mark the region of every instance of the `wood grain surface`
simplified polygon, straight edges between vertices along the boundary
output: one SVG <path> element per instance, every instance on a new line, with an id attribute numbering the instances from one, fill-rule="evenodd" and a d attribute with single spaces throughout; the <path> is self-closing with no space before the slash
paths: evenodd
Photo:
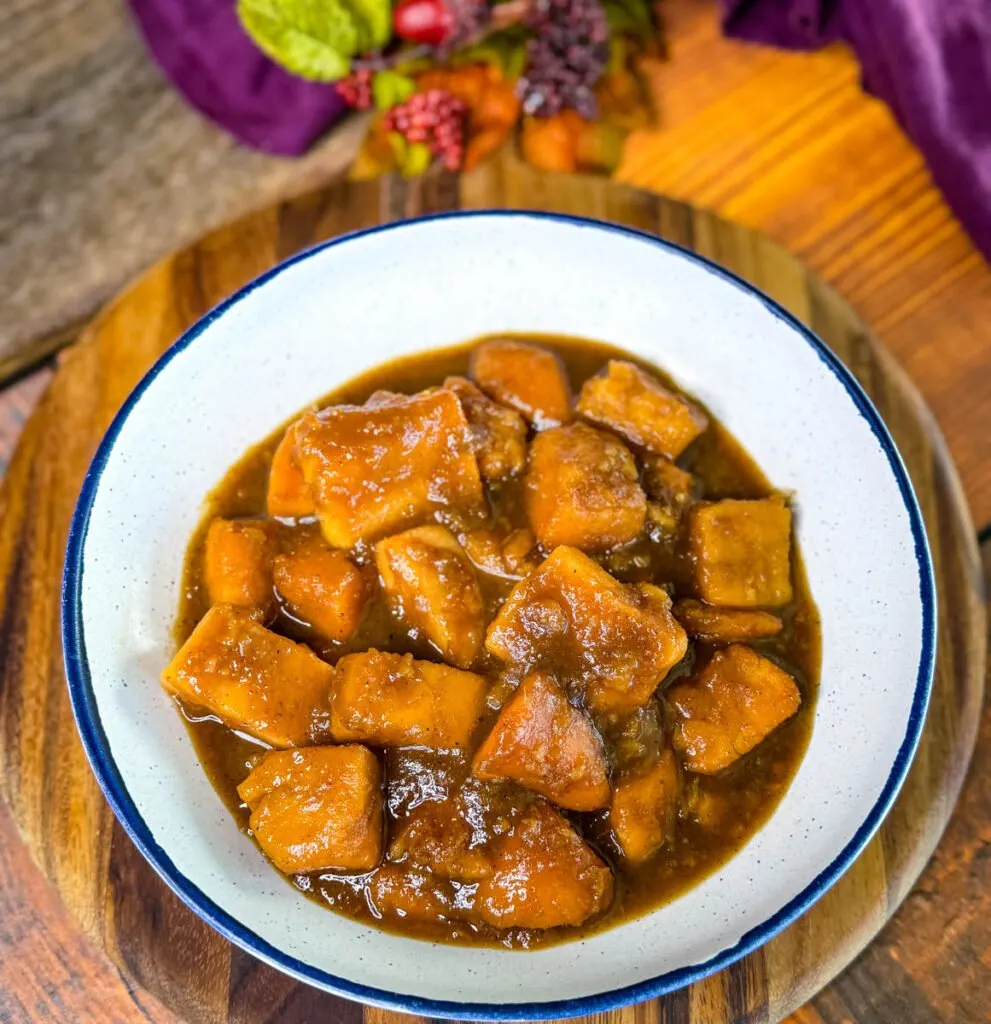
<path id="1" fill-rule="evenodd" d="M 28 847 L 74 916 L 140 991 L 150 993 L 181 1017 L 215 1021 L 317 1020 L 383 1022 L 391 1018 L 293 983 L 228 944 L 178 903 L 130 844 L 104 804 L 77 740 L 64 688 L 58 633 L 58 578 L 69 517 L 89 458 L 115 410 L 156 355 L 210 306 L 278 260 L 320 239 L 361 226 L 429 211 L 462 207 L 523 206 L 593 214 L 651 230 L 719 261 L 770 292 L 825 338 L 869 390 L 896 438 L 918 491 L 933 548 L 940 589 L 940 641 L 933 703 L 920 750 L 902 794 L 878 836 L 847 874 L 808 914 L 752 956 L 693 987 L 631 1010 L 605 1015 L 609 1022 L 775 1021 L 804 1002 L 863 949 L 910 890 L 949 818 L 977 731 L 984 673 L 985 630 L 976 544 L 959 485 L 930 417 L 906 379 L 843 300 L 801 263 L 758 234 L 685 205 L 594 179 L 541 175 L 507 155 L 462 179 L 436 175 L 415 183 L 339 184 L 247 217 L 155 266 L 106 310 L 63 357 L 53 382 L 26 428 L 0 497 L 0 746 L 4 794 Z"/>
<path id="2" fill-rule="evenodd" d="M 991 523 L 991 430 L 978 429 L 991 418 L 991 360 L 987 353 L 987 325 L 991 320 L 991 274 L 936 190 L 918 152 L 907 142 L 882 104 L 861 94 L 857 65 L 843 47 L 802 55 L 724 40 L 720 35 L 717 0 L 664 0 L 670 60 L 654 67 L 652 78 L 662 113 L 661 129 L 636 136 L 619 173 L 623 181 L 707 208 L 773 237 L 839 289 L 914 378 L 945 434 L 978 525 Z M 7 0 L 0 4 L 0 354 L 0 374 L 66 337 L 113 293 L 157 258 L 249 209 L 318 185 L 347 160 L 363 129 L 358 123 L 324 140 L 300 161 L 277 159 L 243 149 L 185 105 L 146 55 L 122 0 Z"/>

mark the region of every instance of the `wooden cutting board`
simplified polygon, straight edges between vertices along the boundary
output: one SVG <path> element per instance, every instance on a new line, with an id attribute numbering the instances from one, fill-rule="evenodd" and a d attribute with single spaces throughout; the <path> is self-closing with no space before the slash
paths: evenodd
<path id="1" fill-rule="evenodd" d="M 939 586 L 939 645 L 933 698 L 920 748 L 902 793 L 879 833 L 843 878 L 805 916 L 753 954 L 703 982 L 637 1008 L 604 1015 L 609 1023 L 678 1021 L 687 1024 L 777 1020 L 799 1006 L 855 957 L 889 918 L 923 868 L 948 820 L 973 747 L 982 697 L 985 628 L 978 555 L 958 481 L 931 418 L 911 385 L 844 301 L 800 263 L 764 237 L 689 206 L 591 178 L 541 174 L 506 153 L 466 177 L 438 175 L 413 182 L 339 183 L 241 219 L 156 265 L 109 305 L 62 360 L 52 384 L 27 426 L 0 495 L 0 785 L 32 854 L 87 933 L 106 949 L 130 980 L 191 1020 L 381 1023 L 394 1016 L 320 993 L 283 976 L 230 945 L 179 903 L 135 850 L 103 800 L 75 734 L 64 682 L 59 638 L 59 585 L 68 524 L 83 475 L 100 437 L 129 391 L 161 352 L 204 312 L 254 276 L 303 247 L 343 232 L 428 211 L 507 206 L 553 210 L 606 218 L 652 231 L 717 261 L 766 290 L 827 341 L 867 389 L 893 434 L 914 482 L 928 528 Z"/>

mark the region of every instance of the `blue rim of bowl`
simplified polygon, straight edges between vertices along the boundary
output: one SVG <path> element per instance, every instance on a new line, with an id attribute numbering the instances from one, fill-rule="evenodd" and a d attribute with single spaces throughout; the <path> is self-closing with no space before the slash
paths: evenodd
<path id="1" fill-rule="evenodd" d="M 670 993 L 732 964 L 773 937 L 818 900 L 858 856 L 883 821 L 904 780 L 918 744 L 928 704 L 935 663 L 936 594 L 931 556 L 920 510 L 904 464 L 882 420 L 861 386 L 823 341 L 776 302 L 732 272 L 690 250 L 645 232 L 599 220 L 545 212 L 498 209 L 444 212 L 378 226 L 345 234 L 304 250 L 267 271 L 214 308 L 189 329 L 158 359 L 125 401 L 100 444 L 87 472 L 70 526 L 62 590 L 62 637 L 70 700 L 86 753 L 104 794 L 128 836 L 184 904 L 234 944 L 289 975 L 337 995 L 412 1014 L 453 1019 L 530 1021 L 599 1013 Z M 164 849 L 155 841 L 129 794 L 115 764 L 100 719 L 88 666 L 82 624 L 82 559 L 91 511 L 104 468 L 126 419 L 162 369 L 235 304 L 287 268 L 319 252 L 359 238 L 441 220 L 493 217 L 535 219 L 613 233 L 663 248 L 694 263 L 757 300 L 804 339 L 844 387 L 884 451 L 900 491 L 911 524 L 923 614 L 923 632 L 919 667 L 907 729 L 881 793 L 861 826 L 839 854 L 808 886 L 762 923 L 745 933 L 735 944 L 700 964 L 689 965 L 625 987 L 572 999 L 527 1003 L 489 1004 L 430 999 L 371 987 L 340 978 L 289 956 L 250 930 L 219 906 L 178 870 Z"/>

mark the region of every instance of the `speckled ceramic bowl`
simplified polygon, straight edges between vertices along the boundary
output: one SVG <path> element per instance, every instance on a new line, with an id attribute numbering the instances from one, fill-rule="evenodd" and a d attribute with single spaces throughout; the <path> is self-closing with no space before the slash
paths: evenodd
<path id="1" fill-rule="evenodd" d="M 72 701 L 83 741 L 105 794 L 133 841 L 184 902 L 236 944 L 297 978 L 344 995 L 429 1016 L 533 1019 L 593 1012 L 664 993 L 727 964 L 768 939 L 817 899 L 848 866 L 883 819 L 905 775 L 922 726 L 933 669 L 935 603 L 932 570 L 921 517 L 902 463 L 878 415 L 853 379 L 817 339 L 766 297 L 697 256 L 630 230 L 558 216 L 505 212 L 445 215 L 359 233 L 310 250 L 267 273 L 206 316 L 167 352 L 132 394 L 105 437 L 87 476 L 72 525 L 64 582 L 64 647 Z M 157 680 L 173 651 L 171 635 L 186 542 L 201 513 L 203 498 L 241 453 L 312 399 L 368 368 L 398 356 L 505 330 L 574 334 L 615 343 L 664 368 L 707 404 L 748 449 L 776 485 L 797 493 L 797 528 L 823 625 L 822 683 L 810 747 L 793 783 L 770 820 L 726 866 L 678 900 L 642 918 L 581 941 L 526 953 L 429 944 L 380 932 L 321 908 L 284 882 L 236 826 L 200 767 L 184 727 Z"/>

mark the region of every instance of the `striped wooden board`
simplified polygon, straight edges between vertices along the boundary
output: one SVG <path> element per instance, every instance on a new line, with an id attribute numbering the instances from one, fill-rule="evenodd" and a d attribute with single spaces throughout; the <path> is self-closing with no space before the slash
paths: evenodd
<path id="1" fill-rule="evenodd" d="M 818 332 L 851 368 L 874 399 L 902 451 L 926 517 L 938 577 L 940 609 L 938 665 L 932 704 L 919 752 L 900 798 L 877 836 L 842 880 L 806 915 L 754 954 L 696 985 L 638 1008 L 606 1015 L 609 1023 L 775 1021 L 799 1006 L 854 958 L 889 918 L 922 869 L 947 823 L 974 744 L 984 677 L 984 620 L 977 549 L 956 476 L 929 415 L 909 383 L 844 301 L 786 252 L 747 229 L 675 202 L 594 179 L 542 175 L 506 154 L 466 177 L 434 176 L 417 182 L 341 183 L 247 217 L 156 265 L 108 307 L 65 355 L 46 395 L 30 419 L 0 496 L 0 785 L 30 849 L 73 914 L 131 980 L 192 1021 L 350 1021 L 380 1024 L 392 1015 L 358 1006 L 295 983 L 231 946 L 181 905 L 136 852 L 103 801 L 77 740 L 65 690 L 59 642 L 59 577 L 70 515 L 89 459 L 118 406 L 149 365 L 182 330 L 237 287 L 303 246 L 364 226 L 439 209 L 517 206 L 599 216 L 652 231 L 716 260 L 763 288 Z"/>

